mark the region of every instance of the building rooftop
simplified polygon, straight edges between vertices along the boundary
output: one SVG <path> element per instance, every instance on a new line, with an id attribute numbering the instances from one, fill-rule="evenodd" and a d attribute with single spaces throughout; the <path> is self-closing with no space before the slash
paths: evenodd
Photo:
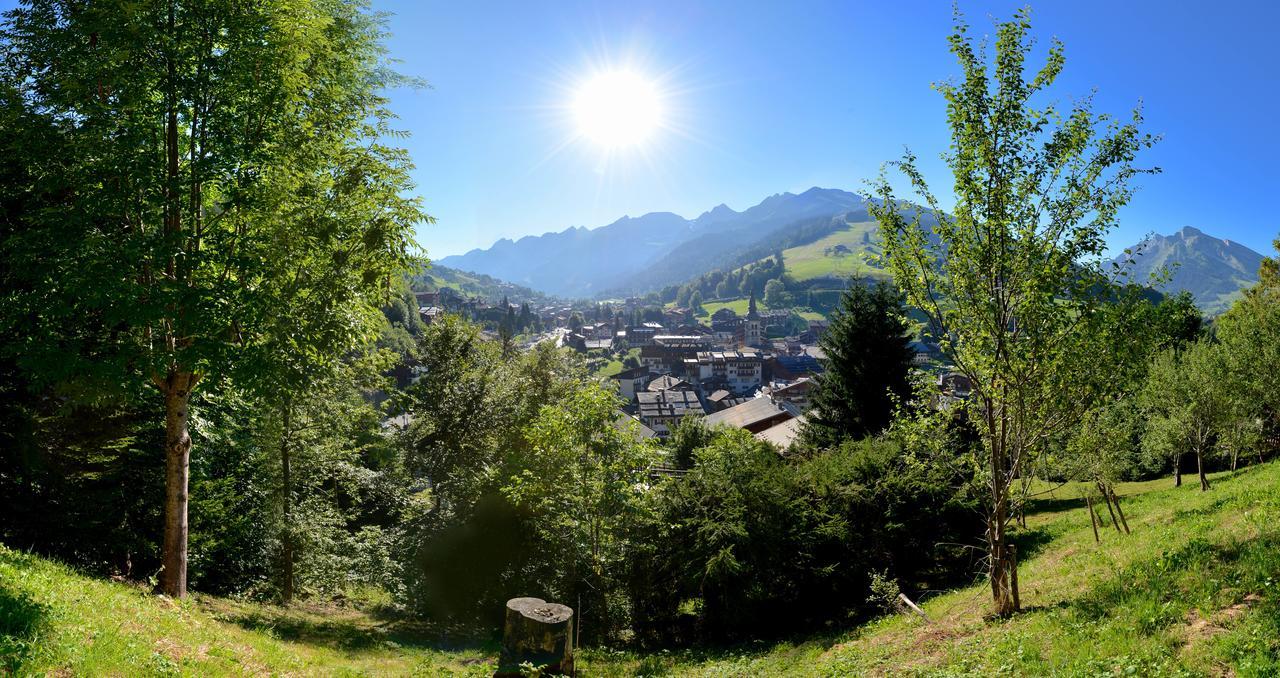
<path id="1" fill-rule="evenodd" d="M 648 376 L 649 372 L 649 368 L 646 366 L 641 366 L 624 370 L 610 377 L 612 379 L 624 380 L 627 379 L 636 379 Z"/>
<path id="2" fill-rule="evenodd" d="M 747 348 L 739 350 L 703 351 L 697 354 L 696 361 L 701 362 L 749 361 L 758 361 L 762 359 L 760 353 L 756 350 Z"/>
<path id="3" fill-rule="evenodd" d="M 687 414 L 704 414 L 705 411 L 695 392 L 687 390 L 668 390 L 664 391 L 636 393 L 640 417 L 654 417 L 683 416 Z"/>
<path id="4" fill-rule="evenodd" d="M 755 434 L 756 439 L 769 443 L 784 451 L 790 448 L 800 434 L 804 421 L 804 416 L 790 419 Z"/>
<path id="5" fill-rule="evenodd" d="M 648 384 L 647 390 L 653 392 L 665 390 L 686 390 L 694 388 L 687 381 L 671 375 L 663 375 L 656 378 Z"/>
<path id="6" fill-rule="evenodd" d="M 617 416 L 614 422 L 615 427 L 624 432 L 633 431 L 638 439 L 642 440 L 652 438 L 656 436 L 656 432 L 635 418 L 621 411 L 617 411 Z"/>
<path id="7" fill-rule="evenodd" d="M 788 412 L 774 403 L 768 398 L 753 398 L 753 399 L 707 416 L 705 422 L 707 426 L 726 425 L 738 428 L 746 428 L 780 415 L 792 416 Z"/>

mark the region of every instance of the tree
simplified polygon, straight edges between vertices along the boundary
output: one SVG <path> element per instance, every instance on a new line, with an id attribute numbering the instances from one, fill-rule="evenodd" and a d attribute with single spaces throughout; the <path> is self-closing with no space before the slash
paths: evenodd
<path id="1" fill-rule="evenodd" d="M 1100 267 L 1103 237 L 1132 193 L 1131 180 L 1145 171 L 1133 166 L 1136 154 L 1156 141 L 1139 131 L 1140 110 L 1124 123 L 1093 113 L 1089 97 L 1062 113 L 1051 105 L 1038 109 L 1031 100 L 1055 82 L 1064 64 L 1063 46 L 1054 40 L 1044 66 L 1029 79 L 1024 72 L 1031 47 L 1029 10 L 1021 10 L 1012 21 L 997 24 L 993 71 L 984 52 L 976 48 L 958 11 L 949 44 L 964 73 L 960 80 L 935 85 L 946 99 L 952 146 L 944 157 L 954 177 L 955 206 L 951 214 L 942 211 L 909 150 L 896 165 L 921 201 L 921 207 L 899 202 L 885 174 L 878 180 L 879 203 L 871 206 L 884 242 L 886 266 L 912 306 L 921 309 L 949 357 L 973 385 L 968 405 L 983 441 L 982 458 L 974 461 L 985 472 L 989 577 L 997 615 L 1007 615 L 1020 608 L 1016 583 L 1016 557 L 1006 531 L 1027 498 L 1027 485 L 1017 480 L 1035 472 L 1049 441 L 1075 425 L 1100 386 L 1090 375 L 1089 357 L 1103 351 L 1090 326 L 1097 320 L 1094 310 L 1108 299 L 1111 281 Z"/>
<path id="2" fill-rule="evenodd" d="M 1196 304 L 1191 294 L 1184 290 L 1174 295 L 1166 297 L 1154 308 L 1153 315 L 1156 348 L 1174 347 L 1179 348 L 1197 340 L 1203 331 L 1203 314 Z"/>
<path id="3" fill-rule="evenodd" d="M 1229 392 L 1234 387 L 1228 383 L 1221 347 L 1201 339 L 1180 351 L 1169 349 L 1156 356 L 1152 363 L 1142 395 L 1142 404 L 1148 415 L 1148 428 L 1143 444 L 1149 456 L 1171 459 L 1174 465 L 1175 485 L 1181 486 L 1180 458 L 1188 450 L 1195 455 L 1201 491 L 1210 489 L 1205 466 L 1215 438 L 1226 431 L 1233 420 Z"/>
<path id="4" fill-rule="evenodd" d="M 275 350 L 288 343 L 291 355 L 320 361 L 372 332 L 391 277 L 408 268 L 413 224 L 425 219 L 416 201 L 402 197 L 410 187 L 407 155 L 379 141 L 391 132 L 382 89 L 397 82 L 383 61 L 380 21 L 357 4 L 337 2 L 235 2 L 80 3 L 61 0 L 38 0 L 6 13 L 0 38 L 7 55 L 0 77 L 16 91 L 27 148 L 5 149 L 35 162 L 58 156 L 30 191 L 49 207 L 22 215 L 25 237 L 4 252 L 29 293 L 7 302 L 6 313 L 26 319 L 40 348 L 23 357 L 27 367 L 49 382 L 81 379 L 102 395 L 124 384 L 150 383 L 164 401 L 166 480 L 162 591 L 178 597 L 186 593 L 191 397 L 201 384 L 278 363 Z M 307 321 L 280 332 L 283 317 Z M 92 330 L 75 335 L 65 328 L 83 323 Z"/>
<path id="5" fill-rule="evenodd" d="M 783 308 L 790 305 L 790 297 L 782 280 L 774 278 L 766 283 L 764 289 L 764 303 L 771 309 Z"/>
<path id="6" fill-rule="evenodd" d="M 701 315 L 703 312 L 703 296 L 700 290 L 694 290 L 689 299 L 689 309 L 696 315 Z"/>
<path id="7" fill-rule="evenodd" d="M 551 567 L 540 579 L 550 584 L 552 592 L 574 603 L 579 627 L 585 618 L 595 623 L 592 635 L 599 638 L 622 625 L 621 601 L 609 600 L 627 560 L 628 517 L 639 509 L 650 465 L 655 461 L 652 449 L 629 432 L 612 425 L 617 416 L 617 395 L 596 383 L 583 382 L 574 386 L 565 402 L 540 408 L 525 437 L 529 452 L 503 471 L 508 477 L 502 491 L 517 508 L 531 513 L 537 550 Z"/>
<path id="8" fill-rule="evenodd" d="M 915 353 L 911 348 L 902 294 L 885 283 L 868 286 L 854 281 L 842 295 L 841 306 L 831 315 L 829 328 L 818 341 L 826 356 L 822 361 L 825 371 L 817 377 L 812 407 L 807 416 L 806 436 L 812 444 L 823 447 L 832 447 L 845 440 L 862 438 L 876 434 L 888 427 L 897 403 L 904 402 L 911 394 L 909 379 Z"/>

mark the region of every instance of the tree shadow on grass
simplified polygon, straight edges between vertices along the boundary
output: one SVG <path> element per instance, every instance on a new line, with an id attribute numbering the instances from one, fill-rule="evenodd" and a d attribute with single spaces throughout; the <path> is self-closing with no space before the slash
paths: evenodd
<path id="1" fill-rule="evenodd" d="M 1044 513 L 1058 513 L 1079 508 L 1085 508 L 1086 504 L 1083 498 L 1079 497 L 1051 498 L 1031 498 L 1026 505 L 1025 516 L 1031 516 Z"/>
<path id="2" fill-rule="evenodd" d="M 42 633 L 46 625 L 48 611 L 46 606 L 33 600 L 25 593 L 13 591 L 0 583 L 0 675 L 17 675 L 23 673 L 24 666 L 40 643 Z"/>
<path id="3" fill-rule="evenodd" d="M 412 648 L 451 652 L 470 651 L 497 655 L 497 642 L 474 629 L 441 625 L 383 612 L 372 615 L 348 609 L 327 613 L 288 607 L 214 612 L 219 619 L 253 631 L 266 633 L 282 640 L 329 647 L 349 652 L 360 652 L 383 648 Z"/>
<path id="4" fill-rule="evenodd" d="M 1009 539 L 1016 547 L 1018 562 L 1025 562 L 1036 555 L 1052 542 L 1057 536 L 1045 526 L 1028 529 L 1019 529 L 1010 534 Z"/>

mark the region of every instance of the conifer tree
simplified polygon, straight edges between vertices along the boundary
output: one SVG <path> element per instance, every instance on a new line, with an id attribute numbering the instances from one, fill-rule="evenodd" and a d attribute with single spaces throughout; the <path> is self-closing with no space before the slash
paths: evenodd
<path id="1" fill-rule="evenodd" d="M 823 447 L 834 446 L 845 440 L 867 437 L 885 429 L 890 422 L 896 402 L 906 398 L 910 392 L 909 377 L 915 353 L 910 347 L 902 295 L 884 282 L 871 287 L 855 281 L 842 296 L 841 305 L 831 317 L 831 325 L 818 341 L 826 356 L 822 361 L 825 370 L 818 378 L 812 408 L 807 415 L 806 436 L 811 443 Z"/>

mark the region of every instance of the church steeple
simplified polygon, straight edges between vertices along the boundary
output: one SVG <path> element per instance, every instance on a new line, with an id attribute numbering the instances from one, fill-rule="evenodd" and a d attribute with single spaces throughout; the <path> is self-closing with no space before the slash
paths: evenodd
<path id="1" fill-rule="evenodd" d="M 763 323 L 758 311 L 754 291 L 750 296 L 748 312 L 741 325 L 740 343 L 744 347 L 757 347 L 762 346 L 764 340 Z"/>

